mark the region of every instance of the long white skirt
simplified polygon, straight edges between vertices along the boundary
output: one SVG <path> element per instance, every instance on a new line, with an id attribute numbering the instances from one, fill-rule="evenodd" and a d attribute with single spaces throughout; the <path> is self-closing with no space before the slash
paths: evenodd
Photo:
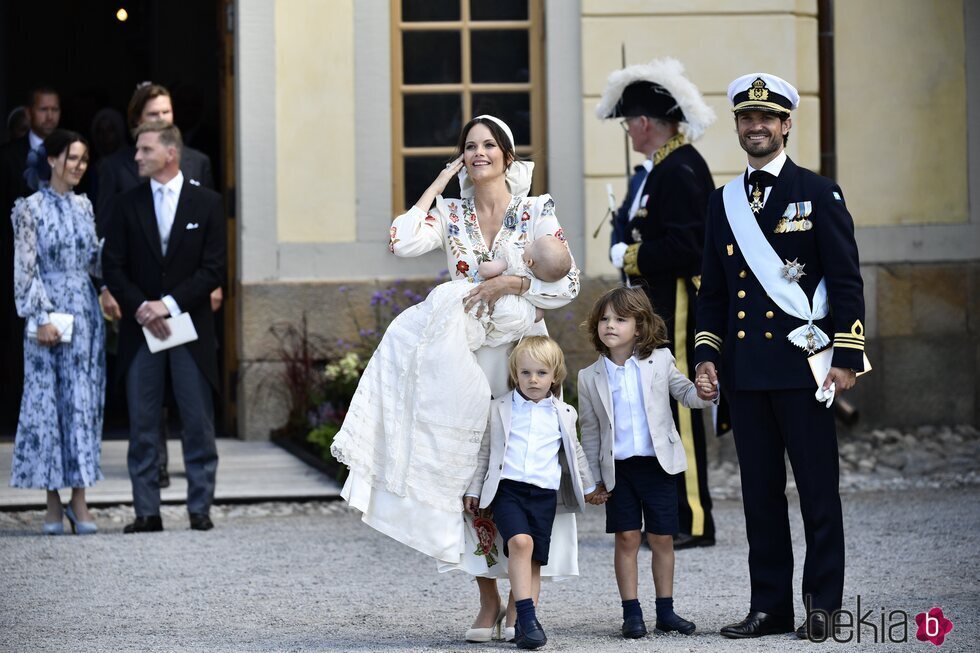
<path id="1" fill-rule="evenodd" d="M 352 469 L 340 494 L 351 506 L 361 512 L 363 522 L 378 531 L 437 560 L 437 567 L 440 572 L 459 570 L 475 576 L 498 578 L 507 578 L 507 560 L 503 553 L 503 541 L 498 531 L 490 555 L 484 555 L 471 516 L 462 511 L 448 512 L 431 507 L 408 496 L 398 496 L 382 488 L 374 487 Z M 541 568 L 541 575 L 555 581 L 578 576 L 577 526 L 575 514 L 558 512 L 555 518 L 548 564 Z"/>

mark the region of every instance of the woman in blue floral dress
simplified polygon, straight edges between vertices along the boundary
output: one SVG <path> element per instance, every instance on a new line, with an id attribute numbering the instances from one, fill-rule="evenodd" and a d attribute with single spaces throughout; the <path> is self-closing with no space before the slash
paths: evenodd
<path id="1" fill-rule="evenodd" d="M 13 457 L 11 486 L 47 490 L 47 510 L 42 532 L 55 535 L 63 532 L 63 516 L 67 514 L 74 533 L 95 533 L 96 526 L 86 505 L 85 489 L 101 479 L 100 458 L 105 383 L 104 324 L 91 275 L 100 276 L 100 249 L 96 234 L 92 205 L 86 196 L 72 193 L 88 166 L 88 145 L 79 134 L 57 129 L 45 142 L 40 156 L 31 155 L 27 176 L 42 189 L 28 197 L 16 201 L 12 214 L 14 237 L 14 290 L 17 313 L 27 321 L 24 340 L 24 386 Z M 71 502 L 63 508 L 58 489 L 72 487 Z"/>

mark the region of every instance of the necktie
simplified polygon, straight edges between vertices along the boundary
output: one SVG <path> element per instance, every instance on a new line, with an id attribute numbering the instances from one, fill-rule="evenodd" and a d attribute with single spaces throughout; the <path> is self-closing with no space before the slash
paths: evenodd
<path id="1" fill-rule="evenodd" d="M 758 215 L 761 211 L 764 205 L 765 199 L 765 189 L 773 186 L 776 181 L 776 177 L 770 173 L 760 170 L 755 170 L 748 176 L 748 185 L 750 188 L 748 195 L 750 206 L 754 214 Z"/>
<path id="2" fill-rule="evenodd" d="M 169 238 L 173 223 L 174 216 L 173 205 L 173 191 L 166 187 L 162 186 L 157 189 L 156 214 L 162 250 L 162 254 L 166 255 Z"/>

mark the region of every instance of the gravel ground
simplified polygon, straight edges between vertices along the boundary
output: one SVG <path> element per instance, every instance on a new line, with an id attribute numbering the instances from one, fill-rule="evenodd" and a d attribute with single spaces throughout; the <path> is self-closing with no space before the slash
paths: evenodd
<path id="1" fill-rule="evenodd" d="M 476 608 L 476 585 L 463 574 L 437 574 L 432 561 L 366 527 L 340 503 L 270 504 L 215 507 L 216 530 L 205 533 L 188 531 L 182 508 L 164 506 L 165 533 L 121 537 L 122 524 L 131 518 L 130 507 L 94 510 L 102 532 L 94 537 L 44 537 L 37 535 L 41 512 L 0 513 L 0 651 L 32 652 L 169 651 L 247 652 L 286 651 L 513 651 L 513 644 L 466 644 L 460 639 Z M 980 486 L 959 482 L 952 487 L 910 487 L 902 490 L 849 492 L 844 498 L 848 564 L 844 607 L 855 611 L 857 595 L 872 622 L 880 623 L 882 610 L 915 614 L 939 605 L 955 625 L 941 651 L 975 651 L 980 635 L 980 565 L 977 554 L 980 537 Z M 617 637 L 621 614 L 612 563 L 612 538 L 604 533 L 603 510 L 591 507 L 579 522 L 581 578 L 543 586 L 540 617 L 550 638 L 546 651 L 808 651 L 813 645 L 784 635 L 744 641 L 722 639 L 718 628 L 745 615 L 748 606 L 747 553 L 740 502 L 726 498 L 717 502 L 718 546 L 678 553 L 675 596 L 677 612 L 699 624 L 699 634 L 689 638 L 674 634 L 629 641 Z M 914 641 L 914 626 L 906 644 L 885 643 L 864 625 L 861 645 L 825 643 L 824 648 L 867 651 L 934 650 L 931 644 Z M 802 528 L 794 494 L 790 492 L 798 570 L 803 560 Z M 653 588 L 649 573 L 641 575 L 641 597 L 649 618 L 653 613 Z M 650 552 L 642 551 L 640 566 L 648 568 Z"/>

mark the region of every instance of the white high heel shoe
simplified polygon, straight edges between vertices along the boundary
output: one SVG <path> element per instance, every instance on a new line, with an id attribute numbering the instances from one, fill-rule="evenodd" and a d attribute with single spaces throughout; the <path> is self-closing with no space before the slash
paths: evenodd
<path id="1" fill-rule="evenodd" d="M 502 623 L 506 615 L 506 607 L 502 606 L 493 626 L 486 628 L 471 628 L 466 631 L 465 638 L 466 642 L 483 643 L 493 640 L 499 640 L 501 636 Z"/>
<path id="2" fill-rule="evenodd" d="M 515 626 L 503 626 L 501 631 L 501 635 L 500 640 L 507 642 L 514 642 L 516 635 L 515 630 Z"/>

